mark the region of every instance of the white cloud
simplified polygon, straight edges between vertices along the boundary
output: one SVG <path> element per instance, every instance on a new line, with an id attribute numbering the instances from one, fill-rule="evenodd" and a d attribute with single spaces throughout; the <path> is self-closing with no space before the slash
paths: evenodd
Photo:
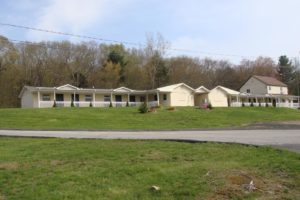
<path id="1" fill-rule="evenodd" d="M 43 29 L 59 31 L 64 32 L 69 32 L 75 34 L 82 34 L 85 30 L 94 28 L 96 29 L 103 21 L 113 17 L 114 12 L 126 5 L 125 3 L 130 0 L 123 1 L 119 3 L 112 3 L 111 1 L 107 0 L 50 0 L 47 6 L 41 9 L 37 15 L 36 23 L 34 25 L 35 27 Z M 52 34 L 33 31 L 28 31 L 27 38 L 33 40 L 43 40 L 56 39 L 62 36 Z"/>

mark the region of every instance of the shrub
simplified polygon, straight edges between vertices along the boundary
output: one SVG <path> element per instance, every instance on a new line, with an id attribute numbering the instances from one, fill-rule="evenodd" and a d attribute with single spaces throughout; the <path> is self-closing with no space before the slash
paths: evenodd
<path id="1" fill-rule="evenodd" d="M 110 101 L 109 107 L 111 107 L 109 108 L 113 107 L 112 101 Z"/>
<path id="2" fill-rule="evenodd" d="M 140 113 L 147 113 L 149 109 L 146 103 L 142 103 L 139 108 L 140 109 L 138 109 Z"/>
<path id="3" fill-rule="evenodd" d="M 56 100 L 54 100 L 54 102 L 53 107 L 57 107 Z"/>
<path id="4" fill-rule="evenodd" d="M 213 104 L 209 103 L 208 102 L 207 109 L 211 109 L 209 110 L 213 109 L 212 105 Z"/>
<path id="5" fill-rule="evenodd" d="M 261 103 L 259 101 L 259 107 L 261 107 Z"/>
<path id="6" fill-rule="evenodd" d="M 91 103 L 90 101 L 89 107 L 93 107 L 92 101 Z"/>
<path id="7" fill-rule="evenodd" d="M 129 102 L 127 101 L 126 103 L 126 107 L 129 107 Z"/>
<path id="8" fill-rule="evenodd" d="M 74 101 L 72 99 L 71 103 L 71 107 L 74 107 Z"/>
<path id="9" fill-rule="evenodd" d="M 251 101 L 250 107 L 254 107 L 253 101 L 252 103 Z"/>
<path id="10" fill-rule="evenodd" d="M 242 107 L 245 107 L 245 105 L 243 101 L 242 103 Z"/>
<path id="11" fill-rule="evenodd" d="M 269 107 L 268 103 L 266 103 L 266 107 Z"/>

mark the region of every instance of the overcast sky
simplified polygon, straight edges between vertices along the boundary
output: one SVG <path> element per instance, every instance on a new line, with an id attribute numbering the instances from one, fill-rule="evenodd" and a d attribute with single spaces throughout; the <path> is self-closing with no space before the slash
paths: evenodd
<path id="1" fill-rule="evenodd" d="M 161 33 L 166 40 L 170 42 L 172 48 L 186 49 L 199 52 L 168 52 L 172 55 L 179 54 L 202 57 L 209 56 L 200 52 L 208 52 L 220 54 L 228 54 L 243 55 L 247 57 L 268 56 L 275 58 L 283 54 L 293 57 L 299 57 L 300 45 L 300 0 L 180 0 L 72 0 L 0 0 L 0 22 L 27 26 L 98 37 L 115 40 L 139 43 L 145 43 L 147 33 Z M 0 34 L 10 39 L 27 40 L 33 41 L 70 39 L 68 37 L 0 26 Z M 210 56 L 216 58 L 225 58 L 236 63 L 240 58 L 228 56 Z"/>

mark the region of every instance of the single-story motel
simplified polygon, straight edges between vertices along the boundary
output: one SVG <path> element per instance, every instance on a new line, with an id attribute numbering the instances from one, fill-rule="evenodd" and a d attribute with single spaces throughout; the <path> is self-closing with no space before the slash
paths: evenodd
<path id="1" fill-rule="evenodd" d="M 58 87 L 40 87 L 24 86 L 19 96 L 22 108 L 46 108 L 55 106 L 60 107 L 71 107 L 72 104 L 76 107 L 107 107 L 111 106 L 115 107 L 138 106 L 143 103 L 147 103 L 149 107 L 164 106 L 168 107 L 187 106 L 203 106 L 209 103 L 214 107 L 230 107 L 253 106 L 271 106 L 293 108 L 300 108 L 299 96 L 294 96 L 288 95 L 287 85 L 272 77 L 258 76 L 251 76 L 240 89 L 240 91 L 236 91 L 222 86 L 218 86 L 210 90 L 202 86 L 195 89 L 184 83 L 175 84 L 151 90 L 134 90 L 124 87 L 112 89 L 79 88 L 68 84 Z"/>

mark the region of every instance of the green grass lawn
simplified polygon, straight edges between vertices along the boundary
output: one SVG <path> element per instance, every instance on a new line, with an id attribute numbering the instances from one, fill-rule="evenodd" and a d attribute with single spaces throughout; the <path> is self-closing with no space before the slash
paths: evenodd
<path id="1" fill-rule="evenodd" d="M 292 120 L 300 120 L 300 111 L 286 108 L 264 108 L 256 107 L 234 108 L 216 108 L 212 110 L 203 110 L 190 107 L 184 107 L 182 108 L 176 108 L 176 111 L 169 111 L 165 108 L 158 109 L 155 113 L 140 114 L 137 108 L 60 108 L 38 109 L 0 109 L 0 128 L 5 129 L 5 128 L 42 129 L 63 129 L 114 130 L 147 130 L 170 129 L 186 129 L 209 128 L 214 128 L 235 127 L 257 122 L 262 122 Z"/>
<path id="2" fill-rule="evenodd" d="M 127 199 L 296 199 L 300 198 L 300 155 L 292 152 L 277 150 L 267 147 L 257 147 L 234 144 L 202 143 L 191 143 L 164 141 L 97 140 L 55 139 L 41 139 L 0 137 L 0 199 L 44 200 L 51 199 L 118 199 L 122 200 Z M 245 187 L 252 179 L 257 190 L 250 192 Z M 153 185 L 159 186 L 161 191 L 153 191 L 149 188 Z"/>

